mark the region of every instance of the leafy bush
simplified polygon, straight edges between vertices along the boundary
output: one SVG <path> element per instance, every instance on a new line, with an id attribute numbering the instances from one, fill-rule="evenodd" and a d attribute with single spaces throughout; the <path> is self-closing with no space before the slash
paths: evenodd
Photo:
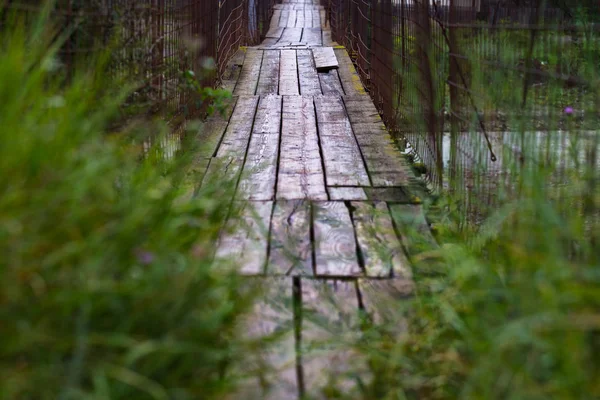
<path id="1" fill-rule="evenodd" d="M 45 40 L 50 37 L 43 17 L 31 30 L 15 28 L 2 31 L 0 55 L 0 171 L 0 375 L 0 397 L 4 399 L 106 398 L 117 399 L 164 399 L 219 398 L 231 384 L 224 378 L 227 367 L 239 357 L 235 332 L 236 319 L 248 305 L 247 296 L 240 294 L 238 278 L 211 263 L 212 247 L 229 205 L 221 199 L 232 187 L 226 182 L 204 186 L 191 201 L 182 197 L 182 186 L 192 153 L 170 161 L 161 156 L 161 148 L 154 148 L 151 157 L 142 158 L 143 140 L 134 134 L 143 131 L 165 132 L 161 123 L 148 121 L 134 128 L 123 128 L 117 133 L 108 131 L 129 91 L 127 83 L 106 81 L 102 60 L 91 68 L 79 71 L 66 85 L 56 55 L 60 43 Z"/>

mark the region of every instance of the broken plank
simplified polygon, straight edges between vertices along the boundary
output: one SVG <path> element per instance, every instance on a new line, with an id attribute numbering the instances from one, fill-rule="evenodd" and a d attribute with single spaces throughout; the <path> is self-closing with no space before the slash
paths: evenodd
<path id="1" fill-rule="evenodd" d="M 296 50 L 281 50 L 280 61 L 280 76 L 279 93 L 282 95 L 299 95 L 298 68 Z"/>
<path id="2" fill-rule="evenodd" d="M 363 274 L 358 262 L 356 243 L 350 213 L 344 202 L 314 202 L 313 208 L 315 247 L 316 272 L 317 276 L 357 276 Z"/>
<path id="3" fill-rule="evenodd" d="M 357 389 L 357 379 L 364 379 L 368 372 L 368 367 L 365 358 L 352 349 L 352 344 L 359 340 L 360 331 L 359 305 L 355 281 L 316 280 L 301 278 L 302 305 L 301 310 L 301 340 L 300 344 L 301 372 L 304 379 L 304 390 L 309 399 L 328 399 L 330 393 L 343 393 L 346 398 L 354 398 L 353 391 Z"/>
<path id="4" fill-rule="evenodd" d="M 356 235 L 364 264 L 367 277 L 391 277 L 412 278 L 410 266 L 401 243 L 396 234 L 393 225 L 386 203 L 380 202 L 374 204 L 369 202 L 352 202 L 352 218 L 354 223 Z"/>
<path id="5" fill-rule="evenodd" d="M 318 74 L 314 65 L 314 61 L 310 50 L 297 50 L 298 67 L 300 88 L 300 94 L 311 96 L 322 94 L 321 87 Z"/>
<path id="6" fill-rule="evenodd" d="M 255 94 L 262 63 L 263 54 L 263 50 L 248 49 L 246 55 L 240 74 L 239 78 L 234 90 L 233 94 L 241 96 L 250 96 Z"/>
<path id="7" fill-rule="evenodd" d="M 314 59 L 316 68 L 319 72 L 324 71 L 328 71 L 332 69 L 337 69 L 339 66 L 338 61 L 332 47 L 321 47 L 312 49 Z"/>
<path id="8" fill-rule="evenodd" d="M 240 219 L 234 218 L 230 219 L 226 225 L 219 239 L 215 256 L 217 260 L 232 262 L 238 268 L 238 272 L 242 274 L 253 275 L 263 275 L 267 260 L 268 234 L 273 203 L 271 200 L 267 202 L 256 202 L 246 203 L 241 211 Z"/>
<path id="9" fill-rule="evenodd" d="M 270 277 L 261 279 L 249 279 L 245 281 L 242 289 L 253 295 L 254 300 L 251 310 L 240 319 L 240 332 L 242 336 L 257 351 L 251 351 L 240 367 L 241 381 L 236 394 L 232 394 L 231 399 L 245 398 L 250 399 L 264 399 L 273 400 L 298 398 L 299 391 L 296 370 L 296 345 L 294 329 L 294 299 L 292 278 L 284 278 Z"/>
<path id="10" fill-rule="evenodd" d="M 280 52 L 277 50 L 265 50 L 264 54 L 258 82 L 257 91 L 257 95 L 272 94 L 278 94 L 279 80 Z"/>
<path id="11" fill-rule="evenodd" d="M 327 194 L 325 188 L 324 176 L 319 148 L 315 114 L 313 101 L 311 97 L 286 97 L 283 102 L 283 114 L 280 165 L 277 192 L 277 199 L 300 199 L 327 200 Z"/>
<path id="12" fill-rule="evenodd" d="M 276 201 L 273 216 L 271 223 L 270 254 L 267 273 L 277 275 L 313 275 L 313 269 L 312 248 L 310 227 L 311 213 L 310 202 L 303 200 L 295 200 L 291 201 Z"/>
<path id="13" fill-rule="evenodd" d="M 336 96 L 315 96 L 315 103 L 319 132 L 319 138 L 324 160 L 327 186 L 370 186 L 370 181 L 357 144 L 340 98 Z"/>

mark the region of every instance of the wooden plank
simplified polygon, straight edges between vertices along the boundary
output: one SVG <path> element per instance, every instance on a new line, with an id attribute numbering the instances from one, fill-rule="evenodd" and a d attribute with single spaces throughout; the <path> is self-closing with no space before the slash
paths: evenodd
<path id="1" fill-rule="evenodd" d="M 365 95 L 367 94 L 360 78 L 346 50 L 344 49 L 335 49 L 334 51 L 339 64 L 338 72 L 344 91 L 348 96 Z"/>
<path id="2" fill-rule="evenodd" d="M 324 71 L 328 71 L 332 69 L 338 69 L 339 65 L 338 61 L 332 47 L 320 47 L 312 49 L 314 59 L 316 68 L 319 72 Z"/>
<path id="3" fill-rule="evenodd" d="M 240 184 L 240 193 L 245 199 L 254 200 L 272 200 L 275 195 L 275 191 L 279 145 L 279 137 L 281 122 L 281 108 L 282 96 L 266 95 L 260 99 L 251 138 Z"/>
<path id="4" fill-rule="evenodd" d="M 246 49 L 239 49 L 228 63 L 228 64 L 222 78 L 221 83 L 221 87 L 226 90 L 232 92 L 235 90 L 235 87 L 240 77 L 241 72 L 244 62 L 246 54 Z"/>
<path id="5" fill-rule="evenodd" d="M 315 103 L 319 132 L 319 136 L 325 167 L 327 186 L 370 186 L 370 181 L 357 144 L 340 98 L 336 96 L 315 96 Z"/>
<path id="6" fill-rule="evenodd" d="M 242 381 L 236 392 L 229 399 L 265 399 L 274 400 L 298 398 L 299 392 L 296 370 L 296 346 L 294 330 L 294 321 L 293 286 L 291 278 L 270 277 L 261 279 L 246 279 L 243 290 L 257 295 L 250 312 L 241 318 L 239 330 L 245 339 L 262 351 L 252 351 L 241 366 Z"/>
<path id="7" fill-rule="evenodd" d="M 327 200 L 321 157 L 319 149 L 315 115 L 312 97 L 284 97 L 283 106 L 282 137 L 281 144 L 280 163 L 277 192 L 277 199 L 302 199 Z"/>
<path id="8" fill-rule="evenodd" d="M 257 92 L 258 95 L 273 94 L 278 94 L 279 78 L 280 52 L 277 50 L 265 50 L 264 53 L 262 65 L 260 72 L 260 76 L 258 81 Z"/>
<path id="9" fill-rule="evenodd" d="M 296 27 L 297 13 L 297 11 L 295 10 L 291 10 L 290 12 L 289 10 L 289 15 L 288 20 L 286 24 L 286 28 L 292 28 Z"/>
<path id="10" fill-rule="evenodd" d="M 323 29 L 325 28 L 321 25 L 320 14 L 320 9 L 316 8 L 313 8 L 312 13 L 313 14 L 312 25 L 313 28 L 319 28 Z"/>
<path id="11" fill-rule="evenodd" d="M 312 9 L 307 7 L 304 11 L 304 27 L 307 28 L 313 28 L 313 13 Z"/>
<path id="12" fill-rule="evenodd" d="M 304 28 L 305 26 L 305 19 L 304 8 L 299 8 L 296 13 L 297 17 L 296 20 L 295 27 L 300 28 Z"/>
<path id="13" fill-rule="evenodd" d="M 386 203 L 352 202 L 352 218 L 367 277 L 398 277 L 408 279 L 412 277 L 410 265 L 399 240 L 394 230 L 393 224 Z"/>
<path id="14" fill-rule="evenodd" d="M 225 260 L 230 262 L 239 267 L 239 273 L 251 275 L 259 275 L 264 273 L 267 260 L 268 236 L 268 232 L 273 204 L 272 200 L 267 202 L 258 202 L 246 203 L 241 211 L 241 215 L 240 220 L 234 219 L 230 220 L 226 226 L 219 239 L 215 256 L 217 260 Z"/>
<path id="15" fill-rule="evenodd" d="M 382 187 L 396 186 L 397 187 L 409 185 L 410 178 L 414 176 L 408 163 L 402 155 L 387 131 L 369 96 L 345 96 L 344 100 L 353 131 L 368 169 L 373 186 Z"/>
<path id="16" fill-rule="evenodd" d="M 263 54 L 263 50 L 248 49 L 246 55 L 240 74 L 239 79 L 235 87 L 234 95 L 245 96 L 250 96 L 255 94 L 262 62 Z"/>
<path id="17" fill-rule="evenodd" d="M 270 255 L 267 273 L 271 275 L 313 275 L 313 269 L 312 248 L 310 227 L 311 213 L 310 202 L 302 200 L 295 200 L 291 201 L 276 201 L 273 216 L 271 223 Z"/>
<path id="18" fill-rule="evenodd" d="M 365 192 L 365 188 L 359 187 L 329 187 L 328 189 L 330 200 L 335 201 L 357 201 L 368 200 L 367 195 Z"/>
<path id="19" fill-rule="evenodd" d="M 323 29 L 322 35 L 323 33 L 323 39 L 322 39 L 324 47 L 325 46 L 333 46 L 337 45 L 336 42 L 334 42 L 332 38 L 332 34 L 330 30 Z"/>
<path id="20" fill-rule="evenodd" d="M 310 46 L 322 46 L 322 33 L 320 29 L 318 28 L 305 28 L 303 34 L 302 41 L 306 43 Z"/>
<path id="21" fill-rule="evenodd" d="M 402 204 L 390 204 L 391 215 L 401 236 L 402 242 L 410 258 L 412 259 L 422 253 L 430 251 L 438 248 L 438 244 L 432 234 L 429 225 L 426 220 L 422 205 Z"/>
<path id="22" fill-rule="evenodd" d="M 282 43 L 286 44 L 297 43 L 301 42 L 302 34 L 303 29 L 301 28 L 289 27 L 291 28 L 285 28 L 285 29 L 278 43 Z"/>
<path id="23" fill-rule="evenodd" d="M 408 279 L 389 279 L 381 280 L 361 278 L 358 282 L 361 302 L 364 310 L 370 318 L 372 323 L 390 330 L 390 331 L 396 335 L 408 334 L 408 329 L 406 315 L 409 304 L 406 300 L 413 296 L 414 292 L 414 284 L 412 280 Z"/>
<path id="24" fill-rule="evenodd" d="M 279 40 L 281 37 L 285 28 L 279 27 L 272 27 L 267 33 L 265 37 L 265 38 L 270 39 L 275 39 Z"/>
<path id="25" fill-rule="evenodd" d="M 355 237 L 349 210 L 343 202 L 315 202 L 313 205 L 314 226 L 316 271 L 317 276 L 357 276 L 363 274 L 358 262 L 356 243 Z"/>
<path id="26" fill-rule="evenodd" d="M 327 19 L 326 12 L 324 9 L 321 9 L 319 13 L 320 21 L 320 26 L 324 29 L 325 29 L 329 28 L 329 24 Z"/>
<path id="27" fill-rule="evenodd" d="M 344 94 L 343 88 L 341 84 L 337 70 L 332 70 L 327 72 L 319 72 L 318 75 L 323 94 L 326 95 L 335 95 L 340 96 Z"/>
<path id="28" fill-rule="evenodd" d="M 322 94 L 321 87 L 318 74 L 314 65 L 314 61 L 310 50 L 298 50 L 297 53 L 299 77 L 300 89 L 300 94 L 311 96 Z"/>
<path id="29" fill-rule="evenodd" d="M 300 95 L 299 91 L 298 68 L 296 50 L 281 50 L 280 61 L 280 76 L 279 93 L 282 95 Z"/>
<path id="30" fill-rule="evenodd" d="M 352 281 L 326 281 L 301 278 L 302 305 L 301 310 L 301 340 L 300 345 L 301 369 L 304 380 L 304 390 L 308 399 L 329 399 L 331 393 L 342 393 L 350 398 L 357 385 L 357 378 L 364 378 L 368 374 L 366 360 L 347 344 L 357 342 L 361 333 L 356 283 Z"/>
<path id="31" fill-rule="evenodd" d="M 280 9 L 275 9 L 273 13 L 273 15 L 270 22 L 269 32 L 277 28 L 279 28 L 279 21 L 281 20 L 281 16 L 282 12 Z M 266 37 L 269 37 L 268 33 Z"/>
<path id="32" fill-rule="evenodd" d="M 394 202 L 400 202 L 407 203 L 411 202 L 410 195 L 409 191 L 402 187 L 379 187 L 375 188 L 365 188 L 365 191 L 369 200 L 377 201 Z"/>
<path id="33" fill-rule="evenodd" d="M 290 10 L 288 9 L 283 9 L 281 13 L 281 15 L 279 23 L 279 27 L 285 28 L 287 26 L 290 13 Z"/>
<path id="34" fill-rule="evenodd" d="M 259 99 L 258 96 L 239 97 L 220 145 L 215 156 L 220 158 L 233 157 L 243 157 L 246 151 L 252 130 L 255 115 Z"/>

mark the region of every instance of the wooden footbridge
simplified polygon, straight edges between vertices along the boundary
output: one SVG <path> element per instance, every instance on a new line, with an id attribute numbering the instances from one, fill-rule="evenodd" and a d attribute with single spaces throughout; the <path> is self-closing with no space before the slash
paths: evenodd
<path id="1" fill-rule="evenodd" d="M 412 288 L 410 261 L 412 241 L 407 233 L 412 229 L 428 232 L 414 187 L 413 173 L 387 131 L 374 104 L 365 90 L 346 50 L 332 41 L 324 8 L 315 0 L 286 0 L 275 9 L 267 38 L 258 46 L 240 50 L 234 58 L 224 85 L 234 93 L 234 104 L 226 115 L 211 118 L 206 124 L 201 140 L 212 145 L 204 155 L 208 166 L 204 181 L 226 176 L 237 181 L 236 201 L 247 201 L 241 223 L 232 224 L 222 233 L 216 252 L 218 258 L 234 260 L 241 274 L 262 277 L 264 293 L 246 327 L 251 337 L 258 338 L 275 333 L 282 334 L 281 342 L 248 369 L 261 376 L 249 379 L 239 398 L 293 399 L 302 396 L 321 398 L 330 390 L 351 391 L 368 373 L 364 360 L 355 360 L 350 352 L 324 346 L 360 335 L 360 315 L 371 316 L 374 321 L 381 321 L 382 310 L 376 310 L 381 298 L 402 298 L 411 294 Z"/>

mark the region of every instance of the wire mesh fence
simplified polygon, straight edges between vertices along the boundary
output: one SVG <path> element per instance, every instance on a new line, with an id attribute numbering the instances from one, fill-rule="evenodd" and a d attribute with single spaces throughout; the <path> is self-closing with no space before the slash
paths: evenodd
<path id="1" fill-rule="evenodd" d="M 15 15 L 23 19 L 34 19 L 46 6 L 52 14 L 51 20 L 58 33 L 69 33 L 60 52 L 61 60 L 68 74 L 76 73 L 79 63 L 85 63 L 87 57 L 109 47 L 111 52 L 109 71 L 117 77 L 126 76 L 136 78 L 142 84 L 136 92 L 137 102 L 151 112 L 159 114 L 170 122 L 176 130 L 188 117 L 196 116 L 203 111 L 203 106 L 188 83 L 190 79 L 198 79 L 202 86 L 216 86 L 224 73 L 227 63 L 241 46 L 259 43 L 266 33 L 275 0 L 58 0 L 52 5 L 44 0 L 9 0 L 0 6 L 3 21 Z"/>
<path id="2" fill-rule="evenodd" d="M 330 15 L 334 39 L 348 48 L 364 81 L 389 128 L 405 140 L 417 167 L 435 190 L 445 189 L 456 195 L 463 216 L 475 223 L 502 199 L 514 198 L 520 189 L 516 183 L 528 168 L 553 167 L 552 181 L 560 187 L 564 182 L 567 170 L 575 164 L 589 186 L 585 196 L 588 204 L 598 204 L 598 105 L 597 76 L 600 57 L 599 22 L 600 6 L 595 2 L 554 2 L 550 0 L 440 0 L 322 0 Z"/>

